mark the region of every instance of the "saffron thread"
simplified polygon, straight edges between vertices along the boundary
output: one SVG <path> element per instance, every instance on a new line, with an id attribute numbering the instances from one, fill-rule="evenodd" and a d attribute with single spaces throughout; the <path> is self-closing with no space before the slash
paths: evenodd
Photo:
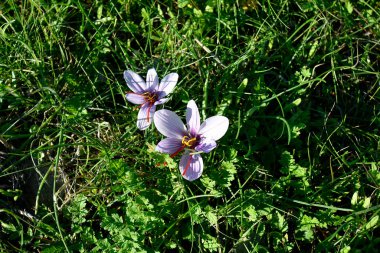
<path id="1" fill-rule="evenodd" d="M 190 165 L 190 164 L 192 157 L 191 155 L 190 155 L 185 168 L 182 174 L 183 176 L 187 174 L 186 173 Z"/>
<path id="2" fill-rule="evenodd" d="M 185 148 L 185 145 L 182 146 L 176 151 L 172 154 L 169 156 L 172 158 L 175 156 Z"/>

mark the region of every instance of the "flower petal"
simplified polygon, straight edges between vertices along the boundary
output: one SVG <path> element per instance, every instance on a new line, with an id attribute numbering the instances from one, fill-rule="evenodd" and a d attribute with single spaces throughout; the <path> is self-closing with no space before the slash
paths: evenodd
<path id="1" fill-rule="evenodd" d="M 170 94 L 176 85 L 179 77 L 177 73 L 171 73 L 167 75 L 161 80 L 161 82 L 159 86 L 159 91 L 162 91 L 161 98 L 166 96 L 166 95 Z"/>
<path id="2" fill-rule="evenodd" d="M 155 150 L 162 153 L 172 154 L 176 152 L 182 148 L 182 143 L 180 139 L 174 138 L 165 138 L 158 143 Z"/>
<path id="3" fill-rule="evenodd" d="M 165 103 L 168 99 L 169 98 L 167 98 L 162 98 L 158 100 L 153 104 L 158 105 Z"/>
<path id="4" fill-rule="evenodd" d="M 210 139 L 217 140 L 224 136 L 227 130 L 229 125 L 229 119 L 223 116 L 214 116 L 205 120 L 200 127 L 198 134 Z"/>
<path id="5" fill-rule="evenodd" d="M 130 102 L 136 104 L 143 104 L 145 103 L 145 99 L 143 95 L 135 93 L 130 92 L 126 94 L 126 99 Z"/>
<path id="6" fill-rule="evenodd" d="M 199 111 L 197 106 L 194 101 L 195 100 L 190 100 L 187 105 L 186 116 L 187 125 L 190 133 L 191 133 L 192 136 L 196 136 L 199 130 L 200 126 L 200 120 Z"/>
<path id="7" fill-rule="evenodd" d="M 158 76 L 155 69 L 153 68 L 152 68 L 148 70 L 146 78 L 146 86 L 147 90 L 151 91 L 156 90 L 159 82 Z"/>
<path id="8" fill-rule="evenodd" d="M 179 168 L 180 171 L 182 176 L 187 180 L 192 181 L 197 179 L 202 175 L 203 169 L 203 161 L 202 157 L 198 154 L 191 155 L 187 153 L 182 156 L 180 161 Z"/>
<path id="9" fill-rule="evenodd" d="M 171 111 L 164 109 L 157 111 L 154 116 L 154 122 L 157 129 L 160 133 L 167 137 L 177 138 L 182 140 L 183 137 L 186 133 L 186 128 L 184 124 L 182 122 L 178 115 Z"/>
<path id="10" fill-rule="evenodd" d="M 144 130 L 149 127 L 153 120 L 153 116 L 155 112 L 156 108 L 156 106 L 149 103 L 145 103 L 140 109 L 137 118 L 137 126 L 140 130 Z"/>
<path id="11" fill-rule="evenodd" d="M 139 75 L 132 71 L 128 70 L 126 71 L 124 71 L 124 78 L 127 83 L 128 86 L 133 92 L 138 93 L 142 93 L 146 90 L 146 86 L 145 82 Z"/>
<path id="12" fill-rule="evenodd" d="M 212 150 L 217 146 L 216 142 L 212 139 L 206 138 L 202 138 L 198 145 L 195 148 L 196 151 L 201 151 L 205 153 L 209 153 Z"/>

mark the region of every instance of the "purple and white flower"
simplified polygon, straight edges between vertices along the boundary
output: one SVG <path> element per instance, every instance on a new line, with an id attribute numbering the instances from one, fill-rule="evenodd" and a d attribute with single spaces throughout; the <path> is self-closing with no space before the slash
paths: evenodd
<path id="1" fill-rule="evenodd" d="M 141 106 L 137 118 L 137 127 L 141 130 L 145 130 L 152 123 L 152 119 L 157 105 L 165 103 L 168 99 L 165 97 L 172 92 L 177 83 L 178 79 L 178 73 L 171 73 L 167 75 L 159 82 L 158 76 L 155 69 L 153 68 L 148 70 L 146 78 L 146 82 L 137 74 L 130 70 L 124 71 L 124 78 L 128 86 L 132 91 L 126 94 L 126 99 L 130 102 Z"/>
<path id="2" fill-rule="evenodd" d="M 182 151 L 185 150 L 185 151 L 180 160 L 179 168 L 182 175 L 186 180 L 192 181 L 199 178 L 203 171 L 203 161 L 200 153 L 208 153 L 217 146 L 216 141 L 225 135 L 229 125 L 229 119 L 223 116 L 214 116 L 207 119 L 200 125 L 200 118 L 197 106 L 193 100 L 190 100 L 187 105 L 186 116 L 187 128 L 183 123 L 178 115 L 171 111 L 163 109 L 156 112 L 154 116 L 154 122 L 156 127 L 160 133 L 167 137 L 158 143 L 156 147 L 156 151 L 169 154 L 172 158 Z"/>

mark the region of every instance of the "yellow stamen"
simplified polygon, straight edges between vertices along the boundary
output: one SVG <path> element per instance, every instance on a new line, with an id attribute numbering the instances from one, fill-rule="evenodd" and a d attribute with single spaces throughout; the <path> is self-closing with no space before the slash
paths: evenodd
<path id="1" fill-rule="evenodd" d="M 182 144 L 188 147 L 190 147 L 194 145 L 196 141 L 196 137 L 191 138 L 187 136 L 184 136 L 182 139 Z"/>
<path id="2" fill-rule="evenodd" d="M 155 93 L 146 92 L 142 94 L 147 102 L 152 103 L 156 102 L 158 97 L 156 93 Z"/>

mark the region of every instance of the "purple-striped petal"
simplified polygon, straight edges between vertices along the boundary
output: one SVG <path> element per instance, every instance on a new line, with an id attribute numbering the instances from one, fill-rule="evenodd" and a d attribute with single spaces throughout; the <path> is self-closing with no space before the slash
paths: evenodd
<path id="1" fill-rule="evenodd" d="M 155 150 L 159 152 L 170 154 L 172 154 L 182 149 L 182 143 L 180 139 L 174 138 L 165 138 L 158 143 Z"/>
<path id="2" fill-rule="evenodd" d="M 216 142 L 212 139 L 206 138 L 202 138 L 198 145 L 195 148 L 196 151 L 201 151 L 205 153 L 209 153 L 211 151 L 217 146 Z"/>
<path id="3" fill-rule="evenodd" d="M 184 124 L 182 122 L 178 115 L 171 111 L 164 109 L 157 111 L 154 116 L 154 122 L 157 129 L 160 133 L 167 137 L 176 138 L 182 140 L 183 136 L 185 136 L 186 132 L 186 128 Z"/>
<path id="4" fill-rule="evenodd" d="M 177 73 L 171 73 L 167 75 L 162 79 L 158 89 L 160 91 L 162 91 L 161 98 L 166 96 L 172 92 L 177 83 L 179 77 Z"/>
<path id="5" fill-rule="evenodd" d="M 129 102 L 139 105 L 139 104 L 143 104 L 145 103 L 145 99 L 143 95 L 135 93 L 134 93 L 131 92 L 126 94 L 126 98 Z"/>
<path id="6" fill-rule="evenodd" d="M 190 133 L 192 136 L 196 136 L 199 130 L 200 126 L 200 118 L 198 108 L 194 101 L 195 100 L 190 100 L 187 105 L 186 116 L 187 125 Z"/>
<path id="7" fill-rule="evenodd" d="M 198 154 L 190 155 L 190 153 L 185 153 L 181 158 L 179 166 L 179 170 L 180 170 L 182 176 L 187 180 L 192 181 L 197 179 L 202 175 L 203 169 L 203 162 L 202 157 Z"/>
<path id="8" fill-rule="evenodd" d="M 156 107 L 155 105 L 152 105 L 148 103 L 145 103 L 140 109 L 137 118 L 137 126 L 140 130 L 144 130 L 149 127 L 153 120 L 153 118 Z"/>
<path id="9" fill-rule="evenodd" d="M 214 116 L 205 120 L 200 127 L 198 134 L 210 139 L 217 140 L 224 136 L 227 130 L 229 125 L 229 119 L 223 116 Z"/>
<path id="10" fill-rule="evenodd" d="M 124 71 L 124 78 L 127 83 L 128 87 L 135 93 L 143 93 L 145 90 L 146 92 L 146 85 L 144 80 L 139 75 L 132 71 L 128 70 L 126 71 Z"/>
<path id="11" fill-rule="evenodd" d="M 147 90 L 152 91 L 158 88 L 157 86 L 158 86 L 159 81 L 158 76 L 155 69 L 153 68 L 152 68 L 148 70 L 146 78 L 146 86 Z"/>
<path id="12" fill-rule="evenodd" d="M 168 99 L 169 98 L 167 98 L 162 98 L 158 100 L 153 104 L 158 105 L 165 103 Z"/>

